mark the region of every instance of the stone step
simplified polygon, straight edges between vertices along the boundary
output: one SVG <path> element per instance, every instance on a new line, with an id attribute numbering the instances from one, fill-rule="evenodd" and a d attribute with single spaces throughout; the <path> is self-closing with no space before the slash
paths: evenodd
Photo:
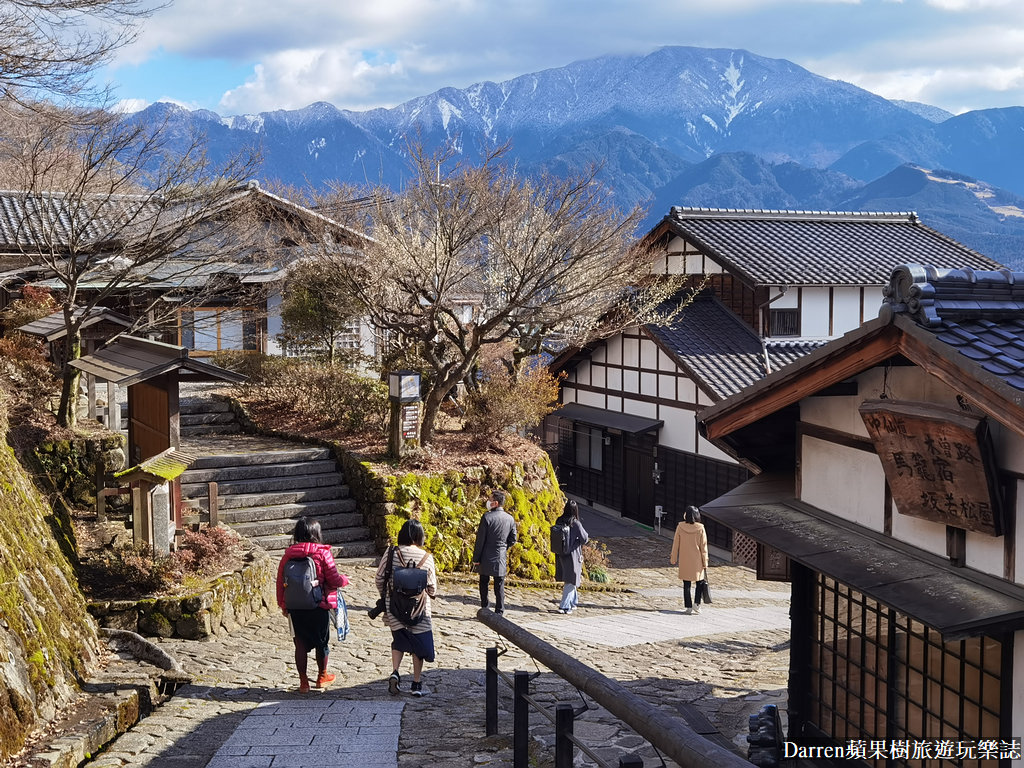
<path id="1" fill-rule="evenodd" d="M 189 469 L 181 475 L 182 484 L 205 483 L 213 481 L 222 483 L 239 480 L 258 479 L 270 476 L 280 477 L 337 472 L 337 467 L 333 459 L 308 461 L 216 467 L 205 469 Z"/>
<path id="2" fill-rule="evenodd" d="M 362 515 L 342 515 L 336 516 L 328 515 L 326 516 L 310 516 L 321 524 L 321 535 L 326 543 L 329 535 L 331 542 L 348 542 L 370 538 L 369 529 L 362 524 Z M 260 521 L 245 523 L 232 523 L 231 528 L 240 534 L 250 538 L 257 538 L 269 536 L 280 536 L 291 537 L 296 523 L 296 519 L 282 518 L 284 519 Z M 347 523 L 351 517 L 358 517 L 358 525 L 336 525 L 333 523 Z"/>
<path id="3" fill-rule="evenodd" d="M 186 414 L 209 413 L 227 413 L 232 412 L 228 401 L 211 398 L 182 398 L 179 403 L 179 414 Z"/>
<path id="4" fill-rule="evenodd" d="M 226 495 L 219 495 L 219 508 L 223 510 L 262 506 L 275 506 L 308 502 L 346 499 L 349 487 L 340 485 L 319 487 L 269 493 Z"/>
<path id="5" fill-rule="evenodd" d="M 231 524 L 253 522 L 289 518 L 293 523 L 300 515 L 321 517 L 330 516 L 336 519 L 336 527 L 345 527 L 362 524 L 362 515 L 357 512 L 358 506 L 354 499 L 345 498 L 343 499 L 274 506 L 264 506 L 222 510 L 219 515 L 224 522 Z"/>
<path id="6" fill-rule="evenodd" d="M 303 447 L 286 450 L 250 451 L 245 452 L 208 454 L 200 455 L 188 470 L 189 472 L 200 469 L 291 463 L 326 460 L 330 458 L 330 451 L 323 447 Z"/>
<path id="7" fill-rule="evenodd" d="M 340 493 L 336 498 L 347 497 L 349 488 L 344 484 L 343 476 L 336 471 L 324 472 L 315 474 L 275 476 L 268 471 L 264 477 L 221 482 L 218 477 L 218 494 L 222 499 L 226 497 L 283 492 L 299 492 L 315 488 L 339 487 Z M 187 482 L 181 482 L 182 497 L 186 499 L 208 497 L 208 482 L 192 482 L 190 477 Z M 273 465 L 266 465 L 269 471 Z"/>
<path id="8" fill-rule="evenodd" d="M 231 412 L 214 412 L 210 413 L 202 413 L 180 414 L 180 426 L 183 428 L 203 425 L 238 423 L 235 414 Z"/>
<path id="9" fill-rule="evenodd" d="M 181 425 L 180 432 L 182 435 L 189 436 L 210 435 L 217 434 L 236 434 L 241 432 L 241 427 L 236 421 L 231 423 L 219 424 Z"/>
<path id="10" fill-rule="evenodd" d="M 374 544 L 370 539 L 348 542 L 335 542 L 327 535 L 324 542 L 332 545 L 334 557 L 338 560 L 349 558 L 375 558 L 378 554 Z M 257 543 L 273 557 L 280 558 L 287 547 L 292 543 L 290 537 L 270 536 L 253 539 Z"/>

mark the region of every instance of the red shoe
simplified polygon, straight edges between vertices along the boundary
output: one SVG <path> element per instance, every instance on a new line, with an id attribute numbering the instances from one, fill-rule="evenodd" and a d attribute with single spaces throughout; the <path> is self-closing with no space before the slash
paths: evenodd
<path id="1" fill-rule="evenodd" d="M 336 677 L 333 673 L 322 672 L 318 677 L 316 684 L 317 688 L 326 688 L 335 681 Z"/>
<path id="2" fill-rule="evenodd" d="M 302 694 L 306 694 L 310 692 L 310 687 L 308 679 L 304 677 L 302 677 L 299 684 L 298 693 Z"/>

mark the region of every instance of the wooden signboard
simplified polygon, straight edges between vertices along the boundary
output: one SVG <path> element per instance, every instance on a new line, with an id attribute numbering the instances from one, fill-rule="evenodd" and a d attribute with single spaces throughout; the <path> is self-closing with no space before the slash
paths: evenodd
<path id="1" fill-rule="evenodd" d="M 996 477 L 995 456 L 984 417 L 931 404 L 886 400 L 871 400 L 860 405 L 860 412 L 882 463 L 896 505 L 900 513 L 963 529 L 999 536 L 1003 534 L 1003 513 Z"/>
<path id="2" fill-rule="evenodd" d="M 757 548 L 757 579 L 762 580 L 787 582 L 791 581 L 790 560 L 783 552 L 770 546 L 758 543 Z"/>

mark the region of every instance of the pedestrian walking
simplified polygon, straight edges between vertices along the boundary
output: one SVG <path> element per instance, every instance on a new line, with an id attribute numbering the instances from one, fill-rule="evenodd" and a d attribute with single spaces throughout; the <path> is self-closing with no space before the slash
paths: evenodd
<path id="1" fill-rule="evenodd" d="M 478 569 L 481 607 L 488 608 L 489 579 L 494 579 L 495 613 L 502 616 L 504 612 L 505 596 L 504 584 L 507 573 L 507 550 L 517 542 L 517 532 L 514 519 L 504 508 L 505 492 L 495 488 L 487 502 L 487 510 L 481 519 L 477 532 L 473 558 L 473 566 Z"/>
<path id="2" fill-rule="evenodd" d="M 277 602 L 284 615 L 288 617 L 294 644 L 296 669 L 299 675 L 299 693 L 309 693 L 310 687 L 307 671 L 308 653 L 314 651 L 318 670 L 316 688 L 327 688 L 335 679 L 335 675 L 327 672 L 330 647 L 330 609 L 337 609 L 337 589 L 348 585 L 349 578 L 338 571 L 330 545 L 322 543 L 320 522 L 302 516 L 296 523 L 293 533 L 293 542 L 286 550 L 279 563 L 276 584 Z M 307 601 L 300 604 L 311 606 L 302 608 L 288 607 L 289 600 L 295 606 L 295 599 Z M 305 577 L 301 575 L 311 562 L 312 567 Z"/>
<path id="3" fill-rule="evenodd" d="M 555 579 L 563 581 L 563 587 L 559 610 L 562 614 L 569 614 L 578 607 L 578 588 L 581 584 L 583 567 L 583 545 L 589 541 L 589 536 L 580 519 L 577 501 L 569 500 L 566 504 L 563 512 L 554 525 L 569 528 L 565 536 L 565 544 L 561 553 L 555 553 Z"/>
<path id="4" fill-rule="evenodd" d="M 408 520 L 402 525 L 397 538 L 397 545 L 388 549 L 378 566 L 375 582 L 379 592 L 385 600 L 385 619 L 392 633 L 391 651 L 393 671 L 388 679 L 388 690 L 393 696 L 401 691 L 400 667 L 406 653 L 412 655 L 413 679 L 410 689 L 412 695 L 418 697 L 426 695 L 422 682 L 423 663 L 435 661 L 435 650 L 432 630 L 431 603 L 437 592 L 437 575 L 433 556 L 423 548 L 425 535 L 422 524 L 417 520 Z M 394 583 L 396 569 L 419 569 L 426 572 L 421 592 L 413 598 L 395 594 Z M 405 613 L 398 601 L 415 600 Z M 402 621 L 396 613 L 404 616 L 410 623 Z"/>
<path id="5" fill-rule="evenodd" d="M 701 520 L 698 508 L 694 506 L 687 506 L 684 511 L 683 520 L 676 527 L 670 559 L 670 563 L 674 565 L 678 563 L 678 578 L 683 581 L 685 614 L 699 614 L 703 591 L 703 581 L 709 563 L 706 532 Z M 696 584 L 695 602 L 691 602 L 691 582 Z"/>

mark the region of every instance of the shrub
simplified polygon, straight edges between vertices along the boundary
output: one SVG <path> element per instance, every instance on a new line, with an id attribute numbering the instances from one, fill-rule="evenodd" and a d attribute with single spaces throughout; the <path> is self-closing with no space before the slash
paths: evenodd
<path id="1" fill-rule="evenodd" d="M 29 402 L 44 403 L 58 392 L 58 381 L 55 369 L 44 356 L 38 343 L 24 335 L 16 333 L 0 339 L 0 371 L 14 381 L 20 394 Z"/>
<path id="2" fill-rule="evenodd" d="M 49 293 L 43 290 L 35 289 L 30 286 L 25 286 L 22 290 L 22 298 L 11 302 L 9 306 L 0 313 L 0 325 L 6 331 L 11 331 L 36 320 L 46 317 L 57 310 L 57 304 Z"/>
<path id="3" fill-rule="evenodd" d="M 541 422 L 545 416 L 553 411 L 558 400 L 559 378 L 551 374 L 544 366 L 537 364 L 523 370 L 516 375 L 500 359 L 482 362 L 479 389 L 467 396 L 465 430 L 483 438 L 495 439 L 508 430 L 522 431 L 535 426 Z"/>
<path id="4" fill-rule="evenodd" d="M 595 540 L 591 540 L 582 548 L 584 569 L 588 578 L 595 582 L 606 583 L 610 580 L 607 570 L 610 551 L 605 543 Z"/>

